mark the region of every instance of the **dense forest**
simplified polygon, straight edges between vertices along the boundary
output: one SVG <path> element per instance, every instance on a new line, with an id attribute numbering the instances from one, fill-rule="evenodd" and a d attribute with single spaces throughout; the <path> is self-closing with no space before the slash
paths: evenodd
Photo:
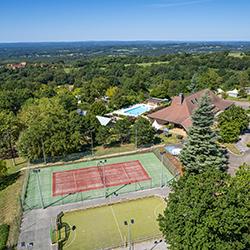
<path id="1" fill-rule="evenodd" d="M 44 62 L 28 62 L 26 67 L 19 69 L 12 69 L 5 63 L 0 68 L 0 113 L 1 119 L 0 123 L 1 139 L 0 147 L 1 157 L 5 157 L 18 153 L 30 158 L 41 158 L 44 150 L 47 155 L 57 155 L 78 152 L 91 143 L 89 134 L 93 132 L 94 143 L 106 143 L 100 139 L 100 135 L 105 133 L 94 116 L 107 113 L 119 108 L 128 106 L 134 103 L 143 101 L 150 96 L 162 98 L 169 98 L 181 92 L 187 94 L 201 89 L 208 88 L 214 90 L 220 87 L 224 90 L 241 89 L 250 85 L 250 56 L 246 53 L 238 54 L 227 52 L 191 54 L 186 53 L 155 56 L 100 56 L 68 61 L 59 60 Z M 87 116 L 82 116 L 77 113 L 77 109 L 87 111 Z M 116 134 L 116 140 L 123 140 L 123 137 Z M 120 131 L 123 125 L 128 128 L 129 124 L 121 124 Z"/>

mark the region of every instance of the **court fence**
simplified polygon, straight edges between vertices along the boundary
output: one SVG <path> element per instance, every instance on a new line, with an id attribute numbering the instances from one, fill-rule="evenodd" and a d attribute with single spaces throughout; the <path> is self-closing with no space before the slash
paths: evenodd
<path id="1" fill-rule="evenodd" d="M 182 176 L 183 174 L 183 170 L 182 166 L 180 162 L 177 158 L 173 156 L 169 153 L 166 152 L 164 148 L 163 148 L 160 147 L 153 150 L 154 153 L 157 157 L 164 165 L 170 172 L 173 176 Z"/>
<path id="2" fill-rule="evenodd" d="M 166 153 L 161 154 L 161 148 L 153 147 L 155 148 L 148 148 L 142 151 L 130 152 L 129 151 L 126 155 L 136 154 L 140 153 L 153 152 L 156 156 L 162 163 L 168 171 L 172 174 L 173 178 L 171 180 L 168 175 L 162 174 L 164 169 L 158 171 L 154 177 L 148 180 L 140 182 L 136 182 L 112 187 L 105 187 L 101 189 L 75 193 L 70 193 L 62 196 L 52 197 L 46 194 L 42 191 L 44 187 L 40 187 L 40 181 L 36 181 L 42 179 L 44 183 L 48 183 L 48 176 L 43 176 L 38 172 L 31 168 L 27 168 L 25 171 L 25 178 L 21 196 L 21 203 L 23 211 L 25 211 L 40 208 L 46 208 L 52 206 L 56 206 L 63 205 L 71 203 L 80 202 L 84 202 L 88 200 L 98 199 L 102 198 L 115 197 L 119 195 L 134 192 L 167 186 L 170 186 L 173 181 L 179 178 L 182 173 L 172 162 L 168 157 Z M 38 188 L 36 194 L 34 189 L 29 191 L 32 195 L 27 195 L 27 190 L 29 181 L 33 182 L 31 186 Z M 48 188 L 50 188 L 51 184 L 48 184 Z M 44 180 L 41 178 L 47 178 Z M 125 155 L 124 153 L 121 155 Z M 31 178 L 30 176 L 34 176 Z"/>
<path id="3" fill-rule="evenodd" d="M 29 180 L 30 174 L 30 173 L 29 162 L 27 168 L 23 171 L 24 177 L 21 193 L 20 198 L 20 203 L 22 211 L 26 210 L 24 209 L 25 207 L 25 203 L 27 188 Z"/>

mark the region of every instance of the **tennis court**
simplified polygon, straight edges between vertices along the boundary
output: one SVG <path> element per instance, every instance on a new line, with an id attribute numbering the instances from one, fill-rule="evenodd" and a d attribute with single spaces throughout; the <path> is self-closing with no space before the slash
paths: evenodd
<path id="1" fill-rule="evenodd" d="M 121 246 L 127 246 L 131 243 L 152 239 L 157 239 L 161 238 L 161 233 L 159 230 L 157 219 L 158 215 L 163 213 L 166 206 L 166 204 L 164 200 L 158 197 L 151 197 L 147 198 L 102 206 L 100 207 L 74 211 L 65 213 L 62 218 L 62 223 L 67 226 L 69 235 L 67 240 L 64 243 L 63 250 L 100 249 L 110 249 Z M 75 230 L 72 230 L 72 226 L 75 226 Z"/>
<path id="2" fill-rule="evenodd" d="M 151 179 L 138 160 L 135 161 L 131 161 L 119 163 L 109 164 L 103 166 L 83 168 L 76 170 L 70 170 L 55 172 L 53 174 L 53 196 L 63 195 L 73 193 L 80 192 L 108 187 L 123 185 L 143 181 Z"/>
<path id="3" fill-rule="evenodd" d="M 22 208 L 25 210 L 66 204 L 76 202 L 99 198 L 142 190 L 158 187 L 163 185 L 167 185 L 169 181 L 173 179 L 173 175 L 169 171 L 156 156 L 152 151 L 151 153 L 136 154 L 110 158 L 106 159 L 105 164 L 100 166 L 100 160 L 97 160 L 72 164 L 42 168 L 38 171 L 31 170 L 29 176 Z"/>

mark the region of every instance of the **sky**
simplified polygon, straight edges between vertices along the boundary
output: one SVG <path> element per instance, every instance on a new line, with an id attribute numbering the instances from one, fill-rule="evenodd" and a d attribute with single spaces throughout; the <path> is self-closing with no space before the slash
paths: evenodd
<path id="1" fill-rule="evenodd" d="M 214 40 L 219 41 L 223 41 L 227 40 L 232 41 L 250 41 L 250 0 L 0 0 L 0 42 L 30 42 L 53 41 L 120 40 L 151 40 L 184 41 L 209 41 Z"/>

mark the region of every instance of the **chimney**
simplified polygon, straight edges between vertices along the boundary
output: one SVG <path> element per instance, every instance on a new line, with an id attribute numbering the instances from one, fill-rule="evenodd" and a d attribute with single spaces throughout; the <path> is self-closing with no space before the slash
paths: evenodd
<path id="1" fill-rule="evenodd" d="M 180 93 L 179 96 L 180 100 L 180 104 L 182 104 L 184 100 L 184 96 L 183 93 Z"/>

